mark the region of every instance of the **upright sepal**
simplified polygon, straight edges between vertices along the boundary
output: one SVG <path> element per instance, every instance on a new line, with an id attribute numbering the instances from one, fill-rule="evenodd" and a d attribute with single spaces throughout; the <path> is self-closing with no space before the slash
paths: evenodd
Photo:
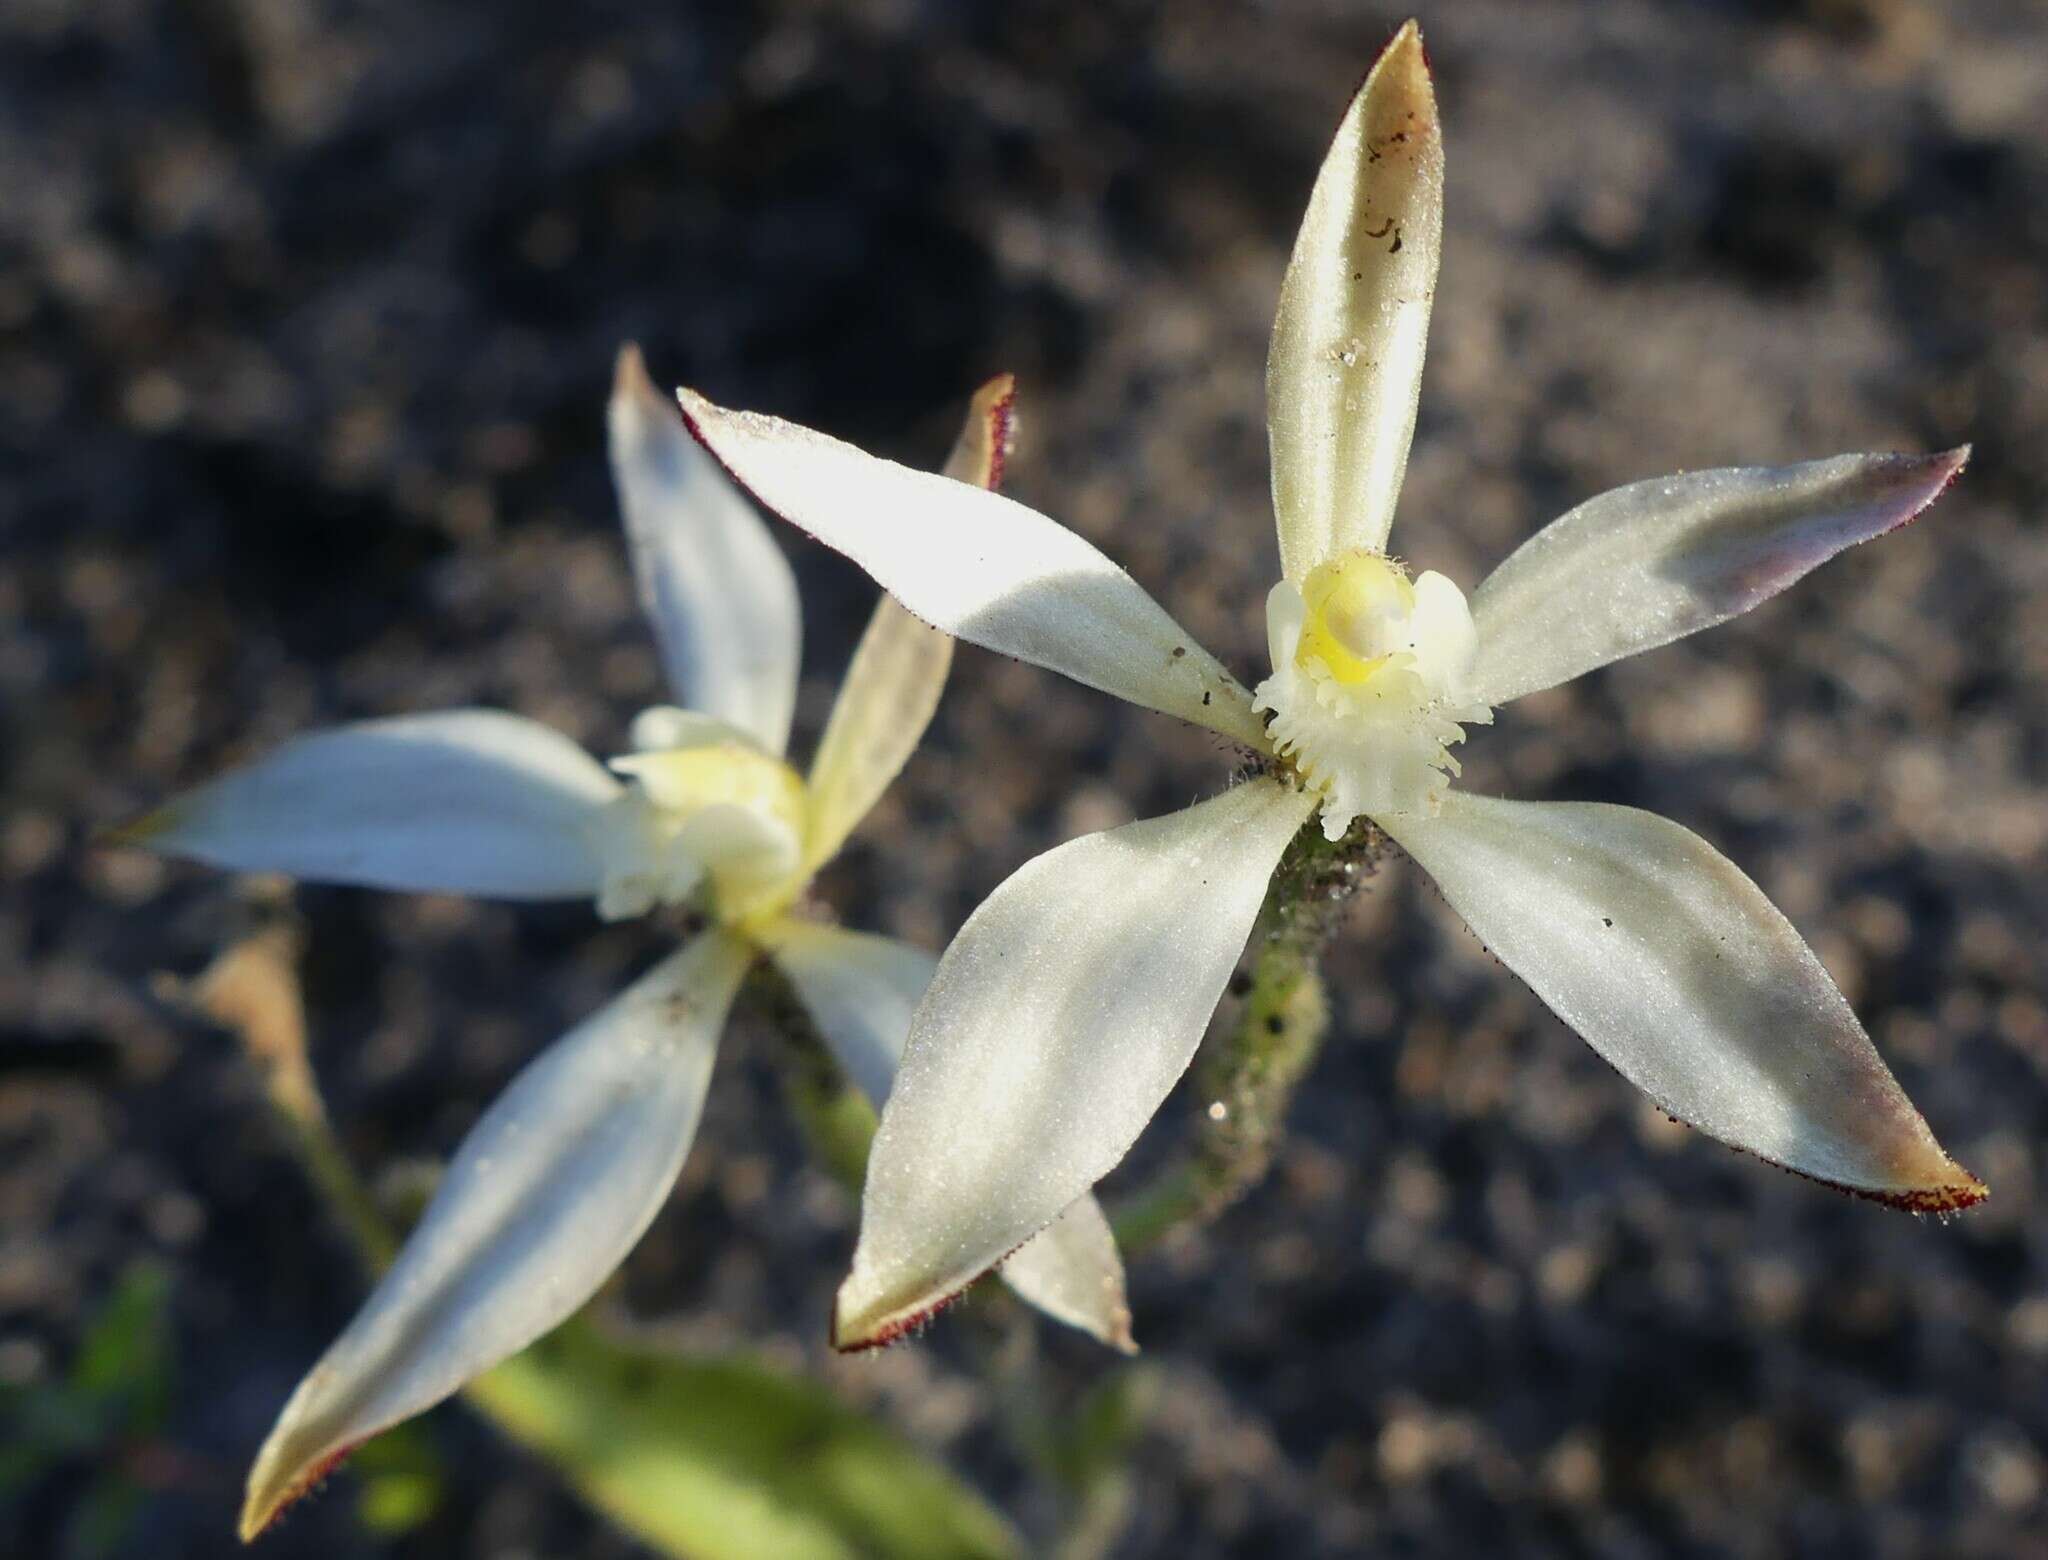
<path id="1" fill-rule="evenodd" d="M 936 710 L 951 663 L 953 639 L 921 622 L 887 595 L 880 601 L 843 681 L 811 768 L 804 867 L 813 872 L 832 856 L 882 794 L 915 749 Z M 999 484 L 1011 444 L 1015 381 L 1007 374 L 986 383 L 974 397 L 943 473 L 961 483 L 992 490 Z"/>
<path id="2" fill-rule="evenodd" d="M 1122 1262 L 1113 1229 L 1094 1194 L 1088 1192 L 1002 1262 L 999 1271 L 1004 1282 L 1023 1299 L 1052 1318 L 1084 1332 L 1123 1354 L 1137 1354 Z"/>
<path id="3" fill-rule="evenodd" d="M 609 414 L 611 459 L 642 604 L 655 632 L 669 682 L 679 705 L 729 720 L 778 757 L 786 748 L 799 675 L 801 616 L 795 580 L 787 560 L 748 501 L 686 433 L 672 401 L 654 389 L 636 347 L 628 346 L 619 355 Z"/>
<path id="4" fill-rule="evenodd" d="M 362 1310 L 296 1390 L 251 1471 L 241 1523 L 243 1537 L 252 1537 L 361 1441 L 427 1409 L 549 1330 L 583 1304 L 624 1259 L 668 1196 L 696 1129 L 720 1031 L 752 952 L 724 932 L 702 934 L 530 1063 L 478 1122 L 449 1167 L 428 1210 Z"/>
<path id="5" fill-rule="evenodd" d="M 1904 1208 L 1942 1212 L 1981 1201 L 1987 1189 L 1945 1153 L 1884 1064 L 1844 998 L 1789 922 L 1739 869 L 1682 826 L 1649 813 L 1603 804 L 1520 803 L 1451 792 L 1437 818 L 1389 817 L 1376 821 L 1425 869 L 1484 944 L 1605 1059 L 1669 1114 L 1735 1147 L 1806 1176 Z"/>
<path id="6" fill-rule="evenodd" d="M 1274 509 L 1285 578 L 1298 585 L 1315 566 L 1350 549 L 1384 550 L 1412 441 L 1441 244 L 1444 164 L 1441 131 L 1419 27 L 1411 20 L 1384 50 L 1349 107 L 1321 166 L 1284 278 L 1269 349 L 1266 392 Z"/>

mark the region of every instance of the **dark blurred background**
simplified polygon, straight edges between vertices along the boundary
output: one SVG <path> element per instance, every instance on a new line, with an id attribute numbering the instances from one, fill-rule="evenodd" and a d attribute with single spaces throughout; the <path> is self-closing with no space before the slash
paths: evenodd
<path id="1" fill-rule="evenodd" d="M 1024 423 L 1011 488 L 1102 544 L 1243 675 L 1263 672 L 1263 592 L 1275 573 L 1261 413 L 1263 350 L 1280 271 L 1327 132 L 1404 6 L 1358 3 L 348 4 L 323 0 L 13 0 L 0 11 L 0 875 L 0 1383 L 26 1389 L 71 1370 L 87 1320 L 158 1273 L 165 1399 L 144 1427 L 28 1481 L 0 1513 L 0 1548 L 22 1556 L 81 1554 L 77 1510 L 109 1459 L 136 1493 L 101 1553 L 225 1555 L 243 1469 L 285 1395 L 362 1293 L 350 1254 L 291 1163 L 231 1042 L 152 1000 L 150 972 L 199 968 L 242 914 L 224 878 L 86 846 L 88 831 L 317 723 L 475 702 L 521 710 L 608 752 L 659 681 L 630 593 L 602 451 L 602 407 L 615 347 L 638 338 L 659 378 L 819 424 L 911 461 L 938 459 L 969 389 L 999 368 L 1020 374 Z M 1842 1199 L 1670 1127 L 1485 957 L 1413 875 L 1391 864 L 1353 910 L 1329 964 L 1339 1020 L 1274 1176 L 1212 1228 L 1134 1263 L 1136 1322 L 1159 1388 L 1120 1555 L 2016 1555 L 2048 1553 L 2048 1211 L 2037 1198 L 2048 1093 L 2042 974 L 2048 442 L 2048 11 L 2026 0 L 1442 0 L 1423 9 L 1448 135 L 1447 249 L 1398 551 L 1471 585 L 1541 522 L 1605 487 L 1684 468 L 1976 441 L 1975 464 L 1935 512 L 1737 624 L 1516 706 L 1468 746 L 1475 788 L 1652 806 L 1701 831 L 1745 866 L 1810 937 L 1943 1140 L 1995 1188 L 1990 1204 L 1946 1226 Z M 364 1164 L 445 1153 L 518 1063 L 656 955 L 660 931 L 557 910 L 305 889 L 314 1058 L 345 1141 Z M 626 1301 L 682 1346 L 759 1345 L 889 1414 L 1043 1536 L 1048 1513 L 1001 1437 L 966 1322 L 876 1359 L 828 1361 L 821 1340 L 855 1210 L 797 1146 L 760 1043 L 732 1042 L 680 1191 L 629 1269 Z M 925 750 L 823 889 L 848 921 L 938 943 L 1000 877 L 1052 842 L 1213 791 L 1228 761 L 1209 736 L 969 650 Z M 360 1524 L 350 1474 L 265 1543 L 272 1557 L 617 1557 L 639 1553 L 458 1409 L 429 1426 L 446 1494 L 407 1537 Z M 798 753 L 816 733 L 873 591 L 842 562 L 787 532 L 809 615 Z M 1035 1370 L 1056 1394 L 1080 1392 L 1108 1356 L 1047 1329 Z M 1201 1102 L 1176 1097 L 1108 1197 L 1167 1154 Z"/>

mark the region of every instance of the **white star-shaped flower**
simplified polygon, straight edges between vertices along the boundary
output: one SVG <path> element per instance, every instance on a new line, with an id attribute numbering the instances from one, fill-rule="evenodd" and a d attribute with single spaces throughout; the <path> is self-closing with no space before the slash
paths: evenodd
<path id="1" fill-rule="evenodd" d="M 1412 22 L 1387 47 L 1348 109 L 1318 176 L 1283 285 L 1266 370 L 1272 485 L 1284 577 L 1266 601 L 1272 673 L 1250 694 L 1124 572 L 1079 536 L 1024 506 L 882 462 L 816 432 L 682 396 L 693 432 L 767 506 L 853 559 L 918 616 L 954 635 L 1225 734 L 1256 755 L 1257 776 L 1187 810 L 1072 841 L 1026 865 L 988 897 L 949 947 L 918 1013 L 869 1167 L 861 1244 L 837 1305 L 836 1341 L 849 1348 L 895 1335 L 1027 1239 L 1117 1164 L 1188 1064 L 1242 950 L 1281 852 L 1315 812 L 1332 840 L 1365 816 L 1424 868 L 1484 943 L 1608 1061 L 1672 1116 L 1790 1170 L 1905 1207 L 1948 1210 L 1979 1200 L 1985 1189 L 1941 1149 L 1812 952 L 1746 875 L 1676 823 L 1620 806 L 1502 801 L 1454 790 L 1452 747 L 1496 706 L 1746 612 L 1845 547 L 1905 524 L 1944 490 L 1967 456 L 1853 455 L 1782 468 L 1709 471 L 1639 483 L 1591 500 L 1534 535 L 1467 598 L 1439 573 L 1411 577 L 1386 551 L 1414 425 L 1442 226 L 1443 149 L 1428 64 Z"/>
<path id="2" fill-rule="evenodd" d="M 785 761 L 799 666 L 800 609 L 789 564 L 749 504 L 690 437 L 631 349 L 622 354 L 610 411 L 612 457 L 639 586 L 679 707 L 655 707 L 633 722 L 633 753 L 605 767 L 551 728 L 500 711 L 466 710 L 371 721 L 300 738 L 114 832 L 113 839 L 238 870 L 400 890 L 531 900 L 590 897 L 608 920 L 670 905 L 702 909 L 707 928 L 527 1066 L 475 1125 L 390 1272 L 290 1400 L 250 1474 L 242 1531 L 254 1534 L 362 1440 L 429 1407 L 567 1318 L 615 1271 L 668 1197 L 694 1136 L 720 1034 L 742 979 L 764 957 L 781 970 L 850 1079 L 879 1109 L 891 1090 L 909 1020 L 933 973 L 933 956 L 896 940 L 841 930 L 788 913 L 913 752 L 937 706 L 953 644 L 884 597 L 852 661 L 807 777 Z M 1003 1264 L 1010 1285 L 1050 1314 L 1128 1350 L 1122 1269 L 1102 1210 L 1088 1194 Z M 942 480 L 993 489 L 1008 445 L 1012 387 L 1004 377 L 979 393 Z"/>

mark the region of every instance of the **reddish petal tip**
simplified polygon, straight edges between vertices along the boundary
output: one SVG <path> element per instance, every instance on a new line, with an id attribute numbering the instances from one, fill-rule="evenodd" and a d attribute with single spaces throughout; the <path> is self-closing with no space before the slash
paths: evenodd
<path id="1" fill-rule="evenodd" d="M 269 1531 L 300 1501 L 316 1492 L 362 1443 L 352 1440 L 311 1463 L 279 1491 L 259 1497 L 253 1489 L 241 1515 L 237 1536 L 245 1544 L 252 1543 Z"/>
<path id="2" fill-rule="evenodd" d="M 830 1344 L 837 1352 L 848 1354 L 867 1352 L 884 1348 L 922 1331 L 941 1314 L 958 1303 L 968 1293 L 964 1287 L 920 1309 L 889 1317 L 857 1335 L 851 1334 L 835 1309 Z"/>

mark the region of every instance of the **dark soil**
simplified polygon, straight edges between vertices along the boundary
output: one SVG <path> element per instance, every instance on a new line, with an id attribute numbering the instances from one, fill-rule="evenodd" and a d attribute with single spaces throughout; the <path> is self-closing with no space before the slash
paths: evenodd
<path id="1" fill-rule="evenodd" d="M 29 1384 L 62 1368 L 95 1301 L 138 1254 L 169 1265 L 180 1388 L 122 1556 L 224 1556 L 243 1468 L 289 1389 L 361 1295 L 349 1252 L 292 1167 L 231 1044 L 152 1002 L 149 972 L 200 966 L 241 913 L 220 876 L 88 847 L 88 832 L 293 732 L 348 718 L 477 702 L 521 710 L 608 751 L 659 686 L 618 543 L 600 432 L 612 353 L 637 337 L 657 373 L 930 463 L 980 378 L 1015 369 L 1025 416 L 1011 487 L 1101 543 L 1241 673 L 1260 667 L 1272 544 L 1261 410 L 1263 349 L 1281 266 L 1327 131 L 1401 10 L 1384 5 L 1018 3 L 384 5 L 318 0 L 20 0 L 0 11 L 0 463 L 0 1378 Z M 1539 524 L 1606 487 L 1677 469 L 1976 441 L 1970 473 L 1926 520 L 1844 559 L 1742 622 L 1515 707 L 1468 749 L 1475 788 L 1655 807 L 1741 861 L 1814 942 L 1934 1128 L 1995 1195 L 1946 1226 L 1840 1198 L 1671 1127 L 1487 959 L 1412 871 L 1385 871 L 1353 912 L 1329 964 L 1339 1020 L 1272 1179 L 1213 1227 L 1134 1263 L 1136 1324 L 1161 1390 L 1120 1555 L 2048 1555 L 2047 1011 L 2042 994 L 2048 732 L 2048 13 L 2024 0 L 1443 1 L 1426 11 L 1451 159 L 1446 256 L 1398 550 L 1469 585 Z M 536 909 L 305 889 L 317 1065 L 349 1148 L 367 1164 L 446 1152 L 519 1062 L 657 954 L 661 930 Z M 964 1320 L 875 1360 L 827 1362 L 822 1339 L 854 1209 L 799 1152 L 760 1043 L 732 1044 L 682 1187 L 629 1270 L 625 1300 L 690 1346 L 761 1345 L 882 1406 L 1043 1536 L 1049 1509 L 1004 1447 Z M 823 889 L 850 922 L 937 942 L 1002 875 L 1059 838 L 1205 795 L 1226 773 L 1211 737 L 967 650 L 928 747 Z M 451 1409 L 433 1421 L 453 1484 L 433 1524 L 386 1547 L 357 1526 L 348 1475 L 265 1544 L 272 1557 L 616 1557 L 636 1552 L 478 1423 Z M 873 590 L 838 559 L 786 532 L 810 609 L 799 746 L 816 732 Z M 50 1556 L 83 1468 L 0 1514 L 0 1549 Z M 1048 1330 L 1037 1372 L 1056 1396 L 1080 1391 L 1108 1357 Z M 1176 1098 L 1108 1197 L 1163 1158 L 1202 1102 Z"/>

